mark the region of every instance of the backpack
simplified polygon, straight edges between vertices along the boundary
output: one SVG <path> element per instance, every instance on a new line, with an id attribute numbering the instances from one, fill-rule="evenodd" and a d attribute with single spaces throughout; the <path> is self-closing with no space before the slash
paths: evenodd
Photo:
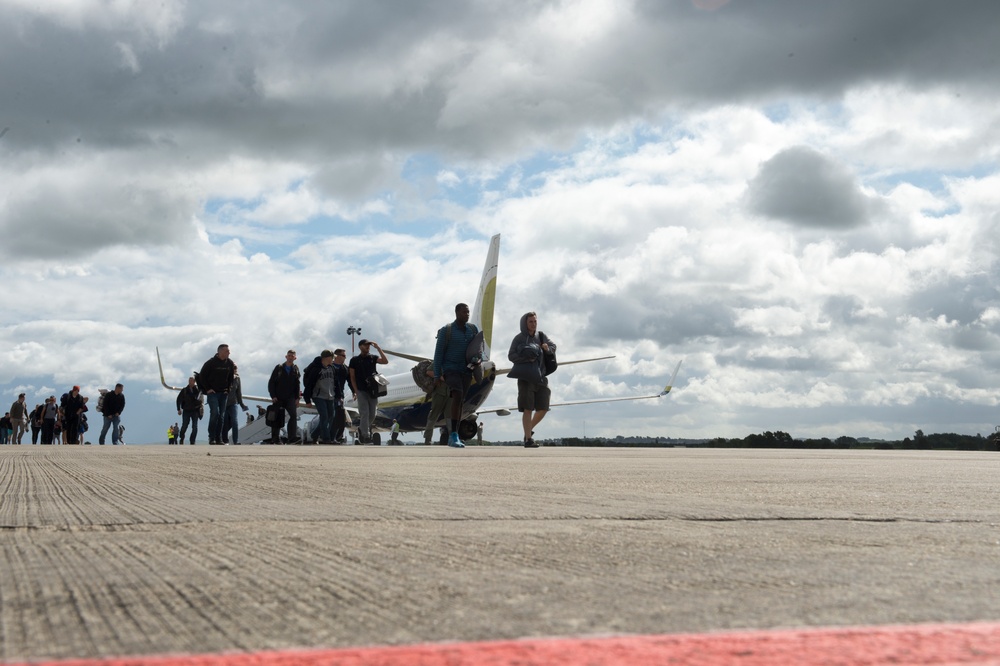
<path id="1" fill-rule="evenodd" d="M 103 414 L 103 412 L 105 397 L 109 391 L 106 389 L 99 389 L 100 395 L 96 404 L 96 412 Z"/>

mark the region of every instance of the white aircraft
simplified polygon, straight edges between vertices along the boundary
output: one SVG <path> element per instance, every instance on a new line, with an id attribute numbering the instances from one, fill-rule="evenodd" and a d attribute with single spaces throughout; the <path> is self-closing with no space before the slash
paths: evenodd
<path id="1" fill-rule="evenodd" d="M 479 415 L 490 413 L 507 416 L 514 407 L 481 409 L 494 387 L 497 376 L 506 374 L 511 368 L 498 368 L 489 357 L 493 334 L 493 318 L 496 294 L 500 238 L 499 234 L 492 237 L 470 321 L 483 333 L 487 354 L 482 363 L 483 377 L 481 381 L 474 383 L 466 393 L 459 430 L 459 437 L 465 441 L 476 436 Z M 431 357 L 418 356 L 384 349 L 386 354 L 416 362 L 408 372 L 388 376 L 388 394 L 380 397 L 372 435 L 372 443 L 378 445 L 382 441 L 379 433 L 391 430 L 393 420 L 397 421 L 402 432 L 422 432 L 426 429 L 431 403 L 424 374 L 434 361 Z M 659 398 L 669 394 L 681 364 L 678 362 L 666 386 L 659 393 L 615 398 L 599 398 L 553 403 L 551 407 Z M 270 438 L 270 426 L 265 424 L 262 417 L 240 429 L 240 439 L 246 443 Z M 346 400 L 344 405 L 350 421 L 348 429 L 356 440 L 359 417 L 356 400 Z M 558 362 L 560 366 L 610 359 L 614 356 L 601 357 Z M 182 389 L 166 384 L 157 347 L 157 357 L 162 385 L 168 389 L 178 391 Z M 309 438 L 318 424 L 317 416 L 301 431 Z M 300 416 L 317 414 L 315 408 L 300 403 L 299 412 Z M 270 398 L 244 395 L 244 400 L 271 403 Z M 451 412 L 431 426 L 444 426 Z"/>

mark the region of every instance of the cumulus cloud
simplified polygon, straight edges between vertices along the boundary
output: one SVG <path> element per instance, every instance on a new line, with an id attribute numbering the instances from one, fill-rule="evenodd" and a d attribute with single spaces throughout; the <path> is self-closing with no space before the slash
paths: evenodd
<path id="1" fill-rule="evenodd" d="M 0 231 L 5 389 L 83 383 L 91 389 L 125 378 L 135 427 L 158 437 L 172 397 L 158 386 L 153 347 L 160 344 L 170 382 L 179 383 L 223 340 L 233 345 L 248 392 L 262 392 L 267 371 L 285 350 L 348 346 L 347 325 L 360 325 L 395 349 L 424 355 L 457 301 L 472 301 L 488 237 L 503 232 L 494 348 L 501 351 L 523 311 L 534 309 L 567 358 L 617 354 L 613 361 L 561 368 L 556 386 L 562 400 L 657 389 L 679 358 L 687 359 L 669 402 L 595 407 L 586 414 L 590 434 L 620 434 L 625 423 L 660 434 L 740 437 L 752 429 L 782 429 L 797 435 L 894 435 L 947 429 L 977 432 L 990 424 L 997 399 L 987 390 L 1000 367 L 996 306 L 1000 124 L 995 1 L 964 2 L 960 12 L 932 0 L 730 2 L 616 2 L 408 3 L 257 1 L 237 3 L 35 2 L 0 0 L 0 83 L 5 95 L 0 137 Z M 552 434 L 579 434 L 580 414 L 551 415 Z M 488 423 L 491 436 L 518 436 L 516 421 Z M 512 404 L 514 385 L 499 383 L 492 404 Z"/>
<path id="2" fill-rule="evenodd" d="M 747 203 L 750 212 L 803 226 L 836 229 L 850 228 L 867 224 L 877 202 L 860 190 L 858 180 L 845 167 L 808 146 L 795 146 L 783 150 L 762 164 L 758 172 L 748 184 Z"/>

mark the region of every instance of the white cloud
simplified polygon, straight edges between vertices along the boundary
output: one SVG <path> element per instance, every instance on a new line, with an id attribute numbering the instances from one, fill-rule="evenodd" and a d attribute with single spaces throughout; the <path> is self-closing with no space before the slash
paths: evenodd
<path id="1" fill-rule="evenodd" d="M 92 392 L 123 378 L 130 401 L 130 432 L 156 438 L 172 415 L 170 393 L 158 388 L 152 347 L 160 345 L 170 382 L 179 383 L 223 340 L 231 343 L 249 392 L 262 392 L 265 374 L 289 345 L 308 355 L 331 345 L 347 346 L 346 326 L 359 325 L 394 349 L 425 354 L 455 302 L 472 300 L 488 236 L 503 232 L 495 348 L 501 356 L 522 312 L 535 308 L 566 359 L 616 353 L 615 360 L 561 369 L 552 381 L 560 400 L 658 389 L 680 357 L 685 363 L 669 400 L 555 411 L 544 424 L 550 434 L 619 434 L 738 436 L 765 429 L 834 437 L 991 428 L 1000 336 L 996 300 L 1000 189 L 993 35 L 998 5 L 979 2 L 958 13 L 936 3 L 919 3 L 900 24 L 894 3 L 798 3 L 752 8 L 729 2 L 704 12 L 684 3 L 444 3 L 440 6 L 275 2 L 234 5 L 130 2 L 34 3 L 0 0 L 0 64 L 0 82 L 11 91 L 0 141 L 0 221 L 5 324 L 0 330 L 7 393 L 29 385 L 39 395 L 79 382 Z M 517 437 L 517 418 L 487 423 L 488 436 Z M 514 385 L 500 382 L 491 404 L 511 405 Z"/>

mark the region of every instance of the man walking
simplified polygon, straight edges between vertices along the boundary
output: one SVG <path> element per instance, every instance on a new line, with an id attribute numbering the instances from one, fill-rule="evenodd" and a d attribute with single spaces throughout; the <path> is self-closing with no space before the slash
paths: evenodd
<path id="1" fill-rule="evenodd" d="M 217 349 L 217 354 L 205 362 L 197 378 L 197 382 L 201 392 L 205 394 L 210 412 L 209 425 L 209 443 L 214 445 L 221 444 L 221 433 L 225 409 L 227 404 L 229 388 L 232 384 L 235 371 L 233 361 L 229 358 L 230 350 L 228 344 L 220 344 Z"/>
<path id="2" fill-rule="evenodd" d="M 176 402 L 177 414 L 183 418 L 179 436 L 175 443 L 183 446 L 188 425 L 191 425 L 190 445 L 194 445 L 198 429 L 198 423 L 202 415 L 203 405 L 201 397 L 201 392 L 194 377 L 189 377 L 187 386 L 179 392 Z"/>
<path id="3" fill-rule="evenodd" d="M 41 444 L 46 445 L 51 445 L 55 444 L 55 428 L 59 414 L 59 409 L 54 395 L 46 399 L 42 411 L 42 435 Z"/>
<path id="4" fill-rule="evenodd" d="M 544 355 L 548 353 L 554 354 L 557 346 L 542 332 L 537 330 L 537 317 L 535 312 L 527 312 L 520 320 L 520 333 L 513 338 L 509 351 L 508 360 L 515 364 L 508 376 L 517 379 L 518 395 L 518 409 L 522 414 L 525 448 L 539 448 L 533 438 L 535 428 L 545 416 L 549 408 L 551 391 L 548 386 L 545 370 Z"/>
<path id="5" fill-rule="evenodd" d="M 358 404 L 360 422 L 359 429 L 359 443 L 366 444 L 371 443 L 371 428 L 377 414 L 378 399 L 374 376 L 377 371 L 377 364 L 388 364 L 388 360 L 377 342 L 362 339 L 359 343 L 359 353 L 350 360 L 349 367 L 349 374 L 350 382 Z M 373 346 L 378 352 L 378 358 L 369 352 Z"/>
<path id="6" fill-rule="evenodd" d="M 123 394 L 123 384 L 117 383 L 113 392 L 106 393 L 101 404 L 103 416 L 103 427 L 99 437 L 99 444 L 104 445 L 107 432 L 109 428 L 113 426 L 112 435 L 112 445 L 118 445 L 119 439 L 119 434 L 120 416 L 125 406 L 125 398 Z"/>
<path id="7" fill-rule="evenodd" d="M 273 404 L 281 407 L 288 416 L 287 435 L 289 444 L 298 443 L 297 428 L 297 411 L 298 403 L 301 392 L 301 373 L 295 362 L 297 356 L 295 351 L 291 349 L 287 351 L 284 363 L 276 365 L 271 374 L 268 384 L 268 390 Z M 272 444 L 280 444 L 280 431 L 283 424 L 279 419 L 272 424 Z"/>
<path id="8" fill-rule="evenodd" d="M 435 386 L 444 383 L 448 388 L 451 403 L 449 447 L 464 448 L 465 444 L 459 438 L 458 427 L 461 420 L 465 394 L 472 382 L 472 369 L 467 358 L 467 352 L 470 344 L 479 332 L 477 327 L 469 322 L 470 310 L 467 304 L 460 303 L 455 306 L 456 320 L 438 330 L 433 366 Z"/>
<path id="9" fill-rule="evenodd" d="M 19 445 L 22 443 L 22 438 L 27 428 L 29 413 L 26 404 L 25 393 L 20 393 L 17 400 L 12 404 L 9 412 L 13 433 L 11 443 Z"/>
<path id="10" fill-rule="evenodd" d="M 350 380 L 349 370 L 346 364 L 346 350 L 338 347 L 334 352 L 333 368 L 335 373 L 334 386 L 335 393 L 334 402 L 334 418 L 332 428 L 333 441 L 338 444 L 345 444 L 346 412 L 344 404 L 345 400 L 345 386 Z M 356 398 L 356 394 L 352 394 L 352 398 Z"/>
<path id="11" fill-rule="evenodd" d="M 79 443 L 80 419 L 86 407 L 85 400 L 80 394 L 80 386 L 73 386 L 70 392 L 63 394 L 61 401 L 63 431 L 65 438 L 67 444 L 75 445 Z"/>

